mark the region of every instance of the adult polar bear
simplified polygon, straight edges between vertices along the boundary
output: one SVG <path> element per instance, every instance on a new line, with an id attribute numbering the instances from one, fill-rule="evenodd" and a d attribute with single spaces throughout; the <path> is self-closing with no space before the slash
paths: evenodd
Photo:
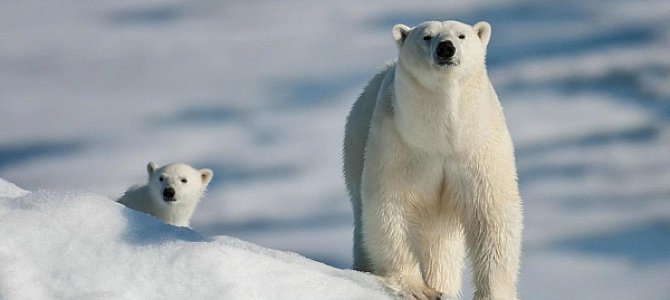
<path id="1" fill-rule="evenodd" d="M 398 293 L 411 299 L 459 298 L 463 261 L 466 245 L 472 262 L 475 290 L 474 299 L 517 299 L 516 289 L 522 229 L 522 206 L 518 190 L 513 146 L 497 96 L 488 78 L 485 66 L 485 56 L 491 30 L 489 23 L 480 22 L 472 26 L 456 21 L 430 21 L 413 28 L 398 23 L 393 29 L 393 37 L 399 48 L 398 60 L 372 79 L 353 106 L 347 121 L 344 148 L 344 166 L 345 178 L 354 209 L 355 224 L 354 253 L 354 268 L 379 275 Z"/>

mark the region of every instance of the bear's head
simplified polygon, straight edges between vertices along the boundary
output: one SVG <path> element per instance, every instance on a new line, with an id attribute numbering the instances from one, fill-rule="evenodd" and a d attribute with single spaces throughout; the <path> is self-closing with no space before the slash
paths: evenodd
<path id="1" fill-rule="evenodd" d="M 213 175 L 212 169 L 204 169 L 198 170 L 186 164 L 180 163 L 172 163 L 159 168 L 155 163 L 151 162 L 147 166 L 147 170 L 149 178 L 149 186 L 152 194 L 151 198 L 157 200 L 162 205 L 176 205 L 197 203 L 202 194 L 211 180 Z"/>
<path id="2" fill-rule="evenodd" d="M 461 22 L 449 20 L 444 22 L 434 21 L 425 22 L 413 28 L 407 26 L 403 24 L 398 24 L 393 27 L 393 37 L 399 48 L 398 64 L 418 79 L 434 80 L 436 75 L 456 76 L 460 79 L 467 79 L 476 71 L 484 67 L 487 46 L 490 38 L 491 28 L 488 22 L 479 22 L 472 26 Z"/>

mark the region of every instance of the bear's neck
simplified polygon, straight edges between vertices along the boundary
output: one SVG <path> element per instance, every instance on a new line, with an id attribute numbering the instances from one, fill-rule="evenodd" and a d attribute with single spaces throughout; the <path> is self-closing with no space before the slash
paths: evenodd
<path id="1" fill-rule="evenodd" d="M 159 218 L 163 219 L 166 223 L 173 224 L 173 225 L 186 227 L 190 226 L 190 219 L 194 212 L 197 202 L 193 203 L 176 203 L 168 207 L 163 205 L 158 213 L 160 214 Z"/>
<path id="2" fill-rule="evenodd" d="M 467 148 L 471 150 L 475 141 L 470 137 L 483 136 L 483 132 L 475 132 L 481 129 L 486 120 L 479 120 L 486 117 L 486 111 L 473 111 L 480 108 L 485 97 L 481 94 L 488 89 L 482 85 L 489 82 L 481 78 L 486 76 L 485 69 L 462 81 L 454 76 L 446 76 L 429 80 L 425 78 L 416 78 L 399 63 L 395 71 L 393 104 L 394 118 L 399 133 L 405 142 L 412 146 L 428 151 L 451 155 L 467 152 Z"/>

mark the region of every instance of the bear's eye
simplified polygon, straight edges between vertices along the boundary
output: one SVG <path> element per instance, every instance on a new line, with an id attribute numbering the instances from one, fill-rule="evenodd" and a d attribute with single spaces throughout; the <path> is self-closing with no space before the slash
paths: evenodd
<path id="1" fill-rule="evenodd" d="M 457 37 L 460 39 L 465 39 L 465 35 L 462 34 Z"/>
<path id="2" fill-rule="evenodd" d="M 159 179 L 160 182 L 163 182 L 164 181 L 164 177 L 162 176 L 160 176 Z"/>
<path id="3" fill-rule="evenodd" d="M 424 42 L 425 41 L 428 41 L 432 39 L 432 36 L 431 35 L 427 35 L 423 37 Z"/>
<path id="4" fill-rule="evenodd" d="M 187 179 L 183 178 L 184 179 L 181 179 L 182 184 L 183 183 L 187 183 L 188 182 Z"/>

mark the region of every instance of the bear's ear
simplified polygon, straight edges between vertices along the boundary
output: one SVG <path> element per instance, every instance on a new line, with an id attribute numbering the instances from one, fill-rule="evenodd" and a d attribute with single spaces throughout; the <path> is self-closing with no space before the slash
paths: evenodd
<path id="1" fill-rule="evenodd" d="M 491 27 L 489 23 L 484 21 L 481 21 L 476 23 L 473 27 L 475 31 L 479 37 L 484 47 L 486 48 L 489 42 L 491 34 Z"/>
<path id="2" fill-rule="evenodd" d="M 156 163 L 152 162 L 149 162 L 147 166 L 147 171 L 150 178 L 152 174 L 153 174 L 158 167 Z"/>
<path id="3" fill-rule="evenodd" d="M 210 169 L 201 169 L 200 172 L 203 185 L 207 185 L 211 180 L 213 176 L 213 171 Z"/>
<path id="4" fill-rule="evenodd" d="M 411 30 L 411 28 L 403 24 L 398 24 L 393 27 L 393 28 L 392 32 L 394 41 L 397 43 L 398 47 L 401 47 L 403 44 L 408 35 Z"/>

